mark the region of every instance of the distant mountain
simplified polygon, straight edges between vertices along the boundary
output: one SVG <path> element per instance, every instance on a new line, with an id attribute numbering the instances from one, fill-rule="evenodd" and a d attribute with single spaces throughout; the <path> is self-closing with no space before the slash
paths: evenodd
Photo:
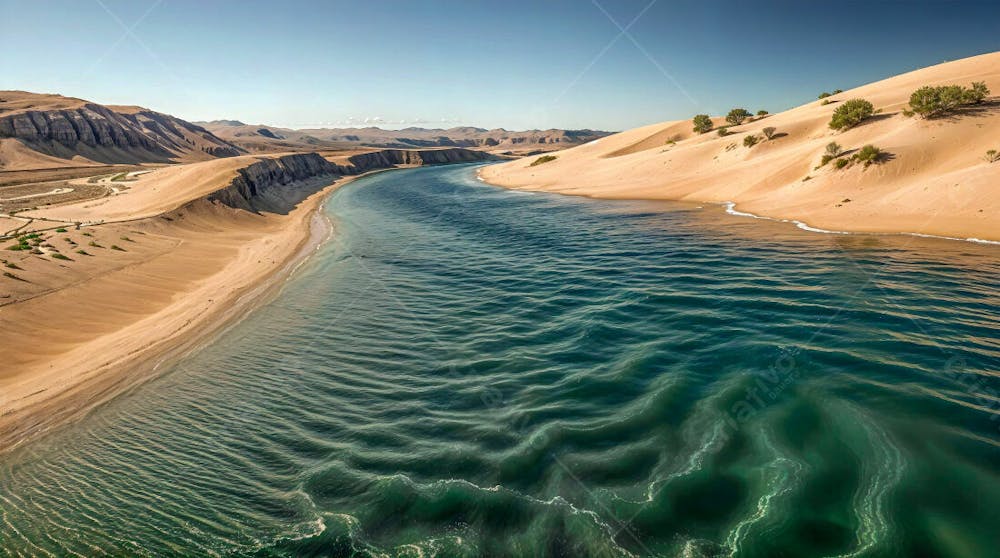
<path id="1" fill-rule="evenodd" d="M 474 127 L 457 127 L 446 129 L 432 129 L 413 127 L 397 130 L 386 130 L 376 127 L 354 128 L 324 128 L 295 130 L 262 125 L 233 125 L 227 120 L 198 123 L 221 138 L 251 152 L 269 152 L 302 149 L 339 149 L 363 147 L 395 148 L 458 147 L 486 150 L 492 152 L 521 154 L 562 149 L 585 143 L 612 134 L 604 131 L 551 129 L 545 130 L 509 131 L 501 128 L 490 130 Z"/>
<path id="2" fill-rule="evenodd" d="M 135 106 L 106 106 L 80 99 L 51 94 L 42 94 L 19 91 L 0 91 L 0 168 L 7 170 L 106 163 L 182 162 L 234 156 L 244 153 L 243 149 L 216 136 L 202 127 L 172 116 Z"/>

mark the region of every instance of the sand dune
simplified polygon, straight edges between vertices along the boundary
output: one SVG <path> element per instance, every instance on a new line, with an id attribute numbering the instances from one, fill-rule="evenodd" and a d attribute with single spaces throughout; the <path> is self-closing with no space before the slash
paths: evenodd
<path id="1" fill-rule="evenodd" d="M 631 130 L 558 153 L 556 160 L 531 167 L 534 157 L 482 169 L 481 177 L 488 182 L 507 187 L 595 197 L 687 200 L 705 202 L 735 202 L 738 210 L 774 218 L 799 220 L 821 229 L 867 232 L 910 232 L 954 237 L 1000 240 L 1000 163 L 987 164 L 982 157 L 988 149 L 1000 149 L 1000 101 L 995 97 L 984 105 L 943 118 L 929 120 L 901 115 L 913 91 L 923 85 L 968 84 L 984 80 L 995 96 L 1000 93 L 1000 53 L 992 53 L 922 69 L 837 94 L 827 106 L 818 101 L 731 128 L 732 135 L 720 138 L 715 132 L 692 134 L 690 120 L 667 122 Z M 830 164 L 817 169 L 826 144 L 834 140 L 849 152 L 871 143 L 889 152 L 889 161 L 866 168 L 859 164 L 839 171 Z M 828 128 L 830 116 L 839 103 L 852 98 L 865 98 L 883 111 L 860 126 L 841 133 Z M 776 127 L 779 136 L 748 149 L 742 139 L 749 134 L 760 135 L 763 127 Z"/>

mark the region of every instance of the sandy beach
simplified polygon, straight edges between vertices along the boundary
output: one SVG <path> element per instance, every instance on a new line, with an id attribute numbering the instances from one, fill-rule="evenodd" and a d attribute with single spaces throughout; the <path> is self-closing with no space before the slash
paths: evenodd
<path id="1" fill-rule="evenodd" d="M 3 413 L 0 417 L 0 448 L 11 449 L 24 440 L 86 413 L 89 409 L 153 376 L 166 360 L 195 348 L 214 332 L 265 299 L 329 232 L 329 225 L 317 210 L 329 193 L 356 177 L 324 177 L 298 186 L 306 196 L 285 208 L 254 212 L 210 202 L 204 197 L 232 181 L 238 170 L 258 160 L 254 157 L 241 157 L 167 168 L 142 175 L 121 195 L 38 211 L 32 216 L 74 222 L 106 222 L 54 234 L 53 246 L 72 240 L 86 255 L 64 250 L 72 260 L 20 263 L 18 274 L 32 278 L 5 299 L 0 314 L 5 341 L 0 350 Z"/>
<path id="2" fill-rule="evenodd" d="M 704 134 L 693 133 L 691 120 L 665 122 L 631 130 L 558 153 L 555 160 L 535 165 L 536 156 L 482 169 L 481 179 L 503 187 L 603 198 L 683 200 L 720 203 L 733 202 L 735 211 L 778 219 L 797 220 L 812 228 L 836 231 L 925 234 L 964 239 L 1000 240 L 1000 164 L 985 162 L 984 155 L 989 149 L 1000 149 L 996 131 L 1000 124 L 1000 107 L 995 100 L 967 112 L 930 120 L 902 115 L 912 92 L 923 85 L 963 85 L 982 80 L 995 94 L 1000 91 L 1000 53 L 991 53 L 929 67 L 833 95 L 827 104 L 818 101 L 728 128 L 731 134 L 721 138 L 714 130 Z M 838 142 L 848 156 L 867 144 L 876 145 L 888 154 L 882 163 L 866 167 L 857 164 L 842 170 L 819 163 L 827 143 Z M 880 113 L 854 128 L 838 133 L 828 127 L 832 112 L 841 102 L 857 98 L 868 99 Z M 767 126 L 777 129 L 772 139 L 748 148 L 742 143 L 747 135 L 761 136 Z M 716 127 L 726 124 L 723 118 L 712 118 Z"/>

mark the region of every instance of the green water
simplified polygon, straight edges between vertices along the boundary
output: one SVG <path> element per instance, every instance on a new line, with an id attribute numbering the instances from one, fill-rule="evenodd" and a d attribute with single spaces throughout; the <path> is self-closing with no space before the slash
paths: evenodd
<path id="1" fill-rule="evenodd" d="M 814 234 L 786 224 L 729 216 L 719 207 L 591 200 L 505 191 L 477 183 L 471 166 L 398 171 L 363 179 L 339 191 L 326 206 L 338 232 L 292 279 L 278 298 L 163 375 L 93 413 L 90 417 L 0 459 L 0 547 L 4 556 L 42 556 L 788 556 L 996 557 L 1000 538 L 1000 247 L 911 237 Z"/>

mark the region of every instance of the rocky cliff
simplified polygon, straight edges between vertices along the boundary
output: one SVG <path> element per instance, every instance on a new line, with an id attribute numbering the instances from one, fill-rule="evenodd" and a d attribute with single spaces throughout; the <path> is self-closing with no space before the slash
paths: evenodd
<path id="1" fill-rule="evenodd" d="M 240 148 L 217 137 L 203 128 L 175 117 L 138 107 L 112 107 L 66 97 L 3 90 L 0 94 L 0 139 L 11 138 L 20 141 L 24 146 L 48 156 L 66 159 L 78 157 L 101 163 L 172 162 L 234 156 L 243 152 Z"/>
<path id="2" fill-rule="evenodd" d="M 435 165 L 493 160 L 497 158 L 483 152 L 455 148 L 451 149 L 413 150 L 388 149 L 353 155 L 333 163 L 317 153 L 301 153 L 262 159 L 238 170 L 238 175 L 228 186 L 209 195 L 207 200 L 221 203 L 231 207 L 252 210 L 284 211 L 326 183 L 318 179 L 347 175 L 355 175 L 374 170 L 393 168 L 401 165 L 410 166 Z"/>

